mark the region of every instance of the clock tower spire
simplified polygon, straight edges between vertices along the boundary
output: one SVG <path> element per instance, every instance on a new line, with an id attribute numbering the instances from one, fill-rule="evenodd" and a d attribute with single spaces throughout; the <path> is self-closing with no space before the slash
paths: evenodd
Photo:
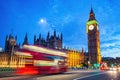
<path id="1" fill-rule="evenodd" d="M 86 25 L 86 30 L 88 37 L 88 48 L 89 60 L 90 64 L 98 64 L 96 63 L 100 64 L 101 60 L 100 44 L 99 29 L 98 25 L 99 27 L 99 25 L 96 19 L 95 20 L 95 15 L 93 10 L 91 6 L 90 15 L 89 13 L 89 18 Z"/>
<path id="2" fill-rule="evenodd" d="M 91 10 L 89 16 L 89 20 L 88 21 L 92 20 L 96 20 L 95 17 L 94 11 L 93 10 L 91 5 Z"/>

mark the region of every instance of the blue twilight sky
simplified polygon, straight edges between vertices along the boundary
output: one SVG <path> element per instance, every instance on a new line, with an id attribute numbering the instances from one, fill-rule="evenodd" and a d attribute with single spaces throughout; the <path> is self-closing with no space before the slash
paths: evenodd
<path id="1" fill-rule="evenodd" d="M 7 34 L 13 33 L 14 37 L 17 34 L 18 38 L 17 42 L 22 44 L 24 37 L 27 31 L 28 35 L 29 43 L 33 45 L 33 38 L 35 34 L 38 36 L 40 32 L 45 39 L 46 36 L 48 31 L 50 31 L 52 35 L 53 34 L 53 30 L 56 29 L 58 35 L 62 32 L 64 37 L 63 44 L 64 45 L 73 48 L 77 50 L 81 50 L 83 46 L 86 52 L 88 50 L 87 45 L 87 44 L 86 23 L 89 17 L 89 13 L 92 5 L 96 18 L 99 23 L 100 29 L 100 34 L 101 52 L 102 56 L 109 57 L 120 57 L 120 9 L 119 11 L 120 4 L 119 0 L 0 0 L 0 47 L 4 48 L 4 44 L 5 38 Z"/>

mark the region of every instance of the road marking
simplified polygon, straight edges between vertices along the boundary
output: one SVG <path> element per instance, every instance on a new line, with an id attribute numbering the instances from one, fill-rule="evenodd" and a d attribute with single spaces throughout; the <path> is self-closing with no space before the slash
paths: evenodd
<path id="1" fill-rule="evenodd" d="M 27 76 L 23 75 L 24 76 L 20 75 L 22 76 L 14 76 L 4 77 L 0 78 L 0 80 L 14 80 L 15 79 L 16 80 L 21 79 L 19 80 L 25 79 L 30 77 L 31 76 Z"/>
<path id="2" fill-rule="evenodd" d="M 103 72 L 101 73 L 94 74 L 92 75 L 85 76 L 78 78 L 72 80 L 77 80 L 86 78 L 91 77 L 102 74 L 106 73 L 107 72 Z"/>

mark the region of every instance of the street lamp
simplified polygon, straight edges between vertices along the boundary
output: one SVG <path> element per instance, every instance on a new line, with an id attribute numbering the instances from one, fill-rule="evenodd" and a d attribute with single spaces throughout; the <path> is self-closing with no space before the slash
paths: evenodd
<path id="1" fill-rule="evenodd" d="M 88 69 L 90 66 L 90 61 L 88 61 Z"/>

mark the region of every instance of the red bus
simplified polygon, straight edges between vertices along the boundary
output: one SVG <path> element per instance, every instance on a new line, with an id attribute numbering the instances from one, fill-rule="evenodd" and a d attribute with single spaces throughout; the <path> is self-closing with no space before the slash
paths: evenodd
<path id="1" fill-rule="evenodd" d="M 25 57 L 25 67 L 20 68 L 17 73 L 20 74 L 49 74 L 58 73 L 62 73 L 67 71 L 67 54 L 64 52 L 56 50 L 54 50 L 42 47 L 33 45 L 24 45 L 22 48 L 22 49 L 15 53 L 17 55 L 21 55 Z"/>
<path id="2" fill-rule="evenodd" d="M 108 66 L 106 62 L 101 62 L 100 65 L 100 70 L 108 70 Z"/>

